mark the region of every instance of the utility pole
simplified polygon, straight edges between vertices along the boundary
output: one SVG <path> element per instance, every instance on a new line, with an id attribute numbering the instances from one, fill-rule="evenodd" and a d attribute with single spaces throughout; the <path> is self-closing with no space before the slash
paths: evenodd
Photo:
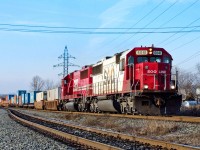
<path id="1" fill-rule="evenodd" d="M 63 78 L 68 74 L 68 70 L 69 66 L 75 66 L 79 67 L 79 66 L 69 62 L 70 57 L 71 58 L 76 59 L 76 58 L 72 56 L 68 53 L 68 49 L 67 46 L 65 46 L 64 53 L 57 58 L 59 59 L 63 59 L 63 62 L 53 66 L 54 68 L 57 67 L 63 67 L 63 73 L 57 74 L 60 75 L 58 76 L 63 75 Z"/>

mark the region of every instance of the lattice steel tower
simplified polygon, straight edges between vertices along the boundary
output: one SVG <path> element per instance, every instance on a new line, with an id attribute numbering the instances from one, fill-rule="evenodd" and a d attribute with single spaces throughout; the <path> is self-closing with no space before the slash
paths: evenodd
<path id="1" fill-rule="evenodd" d="M 59 56 L 58 59 L 63 59 L 63 62 L 53 66 L 54 67 L 63 67 L 63 73 L 57 74 L 60 75 L 58 76 L 63 75 L 63 79 L 68 73 L 68 70 L 69 66 L 75 66 L 79 67 L 79 66 L 69 62 L 70 57 L 71 58 L 76 59 L 76 58 L 72 56 L 68 53 L 68 49 L 67 46 L 65 46 L 64 53 Z"/>

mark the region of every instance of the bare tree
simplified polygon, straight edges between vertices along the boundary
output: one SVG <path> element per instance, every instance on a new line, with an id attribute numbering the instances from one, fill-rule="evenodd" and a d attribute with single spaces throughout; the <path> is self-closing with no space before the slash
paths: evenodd
<path id="1" fill-rule="evenodd" d="M 31 90 L 36 91 L 41 91 L 43 89 L 44 85 L 44 80 L 39 76 L 37 75 L 33 77 L 31 83 Z"/>
<path id="2" fill-rule="evenodd" d="M 61 87 L 61 81 L 58 81 L 55 85 L 55 89 L 57 87 Z"/>
<path id="3" fill-rule="evenodd" d="M 178 76 L 179 82 L 178 80 L 179 84 L 179 88 L 180 92 L 182 90 L 184 90 L 186 95 L 185 94 L 187 100 L 188 99 L 193 99 L 196 91 L 197 81 L 197 74 L 189 72 L 184 71 L 179 69 L 179 78 Z"/>
<path id="4" fill-rule="evenodd" d="M 54 80 L 50 80 L 48 79 L 44 81 L 44 90 L 49 90 L 54 88 L 55 86 L 54 82 L 52 81 Z"/>

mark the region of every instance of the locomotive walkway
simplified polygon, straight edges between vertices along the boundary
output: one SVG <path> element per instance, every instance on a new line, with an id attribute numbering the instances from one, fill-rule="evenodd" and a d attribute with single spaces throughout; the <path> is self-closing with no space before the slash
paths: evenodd
<path id="1" fill-rule="evenodd" d="M 10 115 L 14 118 L 22 123 L 32 127 L 33 128 L 38 130 L 49 134 L 63 141 L 72 141 L 78 145 L 82 148 L 91 149 L 136 149 L 140 148 L 159 149 L 165 148 L 166 149 L 170 149 L 195 150 L 200 148 L 191 147 L 189 146 L 170 143 L 165 142 L 157 140 L 154 140 L 136 137 L 118 133 L 110 132 L 92 128 L 88 128 L 81 126 L 73 125 L 45 119 L 40 117 L 35 117 L 19 112 L 15 110 L 10 110 Z M 40 125 L 37 124 L 39 123 Z"/>

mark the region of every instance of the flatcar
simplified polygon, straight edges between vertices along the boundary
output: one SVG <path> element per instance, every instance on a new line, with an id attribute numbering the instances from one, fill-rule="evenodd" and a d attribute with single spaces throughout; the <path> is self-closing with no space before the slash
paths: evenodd
<path id="1" fill-rule="evenodd" d="M 160 48 L 152 46 L 150 47 L 138 47 L 118 53 L 110 57 L 106 57 L 95 64 L 82 67 L 82 69 L 73 72 L 64 77 L 62 81 L 61 99 L 59 101 L 58 108 L 70 111 L 107 112 L 124 113 L 158 115 L 166 115 L 177 114 L 180 110 L 182 98 L 178 93 L 177 88 L 178 90 L 177 74 L 172 74 L 172 57 L 164 48 Z"/>

